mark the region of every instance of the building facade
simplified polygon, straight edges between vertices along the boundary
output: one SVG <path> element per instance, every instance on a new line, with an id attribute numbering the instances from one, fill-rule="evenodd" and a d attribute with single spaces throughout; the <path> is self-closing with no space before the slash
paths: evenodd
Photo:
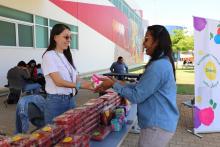
<path id="1" fill-rule="evenodd" d="M 8 70 L 22 60 L 26 62 L 34 58 L 40 64 L 42 60 L 42 55 L 48 46 L 50 31 L 55 23 L 65 23 L 71 28 L 72 34 L 71 50 L 76 67 L 80 74 L 90 73 L 108 69 L 112 63 L 119 56 L 123 56 L 127 64 L 130 65 L 143 62 L 142 43 L 142 39 L 144 35 L 144 27 L 142 24 L 142 18 L 123 0 L 43 0 L 0 0 L 0 80 L 0 86 L 7 84 L 6 74 Z"/>

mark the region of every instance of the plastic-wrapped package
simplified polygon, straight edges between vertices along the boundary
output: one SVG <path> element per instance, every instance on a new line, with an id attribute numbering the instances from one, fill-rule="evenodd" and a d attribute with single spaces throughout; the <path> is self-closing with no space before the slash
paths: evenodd
<path id="1" fill-rule="evenodd" d="M 82 136 L 80 135 L 71 135 L 66 137 L 58 143 L 55 147 L 81 147 L 82 141 Z"/>
<path id="2" fill-rule="evenodd" d="M 74 122 L 74 118 L 70 115 L 72 114 L 64 114 L 60 115 L 56 117 L 53 119 L 54 123 L 58 125 L 62 125 L 73 124 Z"/>
<path id="3" fill-rule="evenodd" d="M 111 127 L 107 126 L 101 126 L 97 128 L 92 132 L 91 136 L 92 135 L 91 139 L 99 141 L 103 140 L 111 131 Z"/>
<path id="4" fill-rule="evenodd" d="M 95 88 L 101 84 L 103 82 L 99 79 L 102 78 L 108 78 L 108 77 L 100 75 L 94 74 L 93 74 L 91 78 L 91 80 L 93 83 Z"/>
<path id="5" fill-rule="evenodd" d="M 79 134 L 83 133 L 85 129 L 84 130 L 84 126 L 83 126 L 79 128 L 75 131 L 75 134 Z"/>
<path id="6" fill-rule="evenodd" d="M 122 122 L 121 122 L 117 119 L 112 119 L 111 122 L 111 126 L 113 131 L 120 131 L 122 128 Z"/>
<path id="7" fill-rule="evenodd" d="M 126 117 L 127 116 L 130 109 L 130 105 L 125 106 L 121 105 L 119 106 L 117 106 L 116 109 L 120 108 L 124 109 L 124 113 Z M 117 115 L 117 114 L 116 113 L 116 115 Z"/>
<path id="8" fill-rule="evenodd" d="M 103 94 L 100 98 L 99 96 L 99 99 L 102 99 L 106 101 L 110 101 L 110 100 L 115 98 L 116 96 L 117 98 L 117 94 L 113 93 L 108 93 L 104 95 Z"/>
<path id="9" fill-rule="evenodd" d="M 91 99 L 83 105 L 85 106 L 89 107 L 88 106 L 92 108 L 93 110 L 97 111 L 101 109 L 102 107 L 103 109 L 104 104 L 104 100 L 103 99 L 99 99 L 95 98 L 97 99 Z"/>
<path id="10" fill-rule="evenodd" d="M 95 120 L 99 120 L 100 118 L 100 113 L 96 112 L 95 112 L 89 116 L 83 120 L 83 121 L 85 125 L 91 121 L 95 119 Z"/>
<path id="11" fill-rule="evenodd" d="M 104 105 L 103 104 L 98 104 L 94 102 L 87 102 L 87 103 L 83 104 L 88 107 L 90 107 L 91 108 L 91 111 L 90 111 L 91 112 L 90 114 L 93 113 L 94 111 L 98 111 L 99 109 L 103 108 Z M 93 112 L 91 112 L 92 110 Z M 94 110 L 94 111 L 93 111 Z"/>
<path id="12" fill-rule="evenodd" d="M 0 147 L 10 147 L 10 143 L 11 141 L 9 137 L 0 135 Z"/>
<path id="13" fill-rule="evenodd" d="M 115 101 L 117 106 L 120 105 L 121 105 L 121 98 L 118 96 Z"/>
<path id="14" fill-rule="evenodd" d="M 69 125 L 58 125 L 64 129 L 65 136 L 67 136 L 73 134 L 76 130 L 75 125 L 73 124 Z"/>
<path id="15" fill-rule="evenodd" d="M 90 145 L 90 136 L 87 134 L 81 134 L 82 138 L 81 145 L 81 147 L 89 147 Z"/>
<path id="16" fill-rule="evenodd" d="M 95 129 L 96 129 L 99 124 L 100 123 L 95 123 L 93 124 L 87 128 L 86 128 L 84 132 L 87 134 L 89 134 Z"/>
<path id="17" fill-rule="evenodd" d="M 103 99 L 95 98 L 96 99 L 91 99 L 86 103 L 95 103 L 95 105 L 103 105 L 104 100 Z"/>
<path id="18" fill-rule="evenodd" d="M 49 124 L 50 125 L 47 125 L 41 129 L 42 131 L 47 132 L 51 134 L 52 143 L 55 144 L 61 140 L 63 137 L 64 139 L 65 134 L 64 133 L 64 129 L 60 126 L 53 125 Z"/>
<path id="19" fill-rule="evenodd" d="M 124 107 L 119 107 L 121 106 L 117 107 L 114 111 L 115 111 L 115 117 L 125 116 L 126 108 Z"/>
<path id="20" fill-rule="evenodd" d="M 93 125 L 94 124 L 99 124 L 100 123 L 100 115 L 98 115 L 99 117 L 96 117 L 89 120 L 91 121 L 86 121 L 84 124 L 85 129 L 86 129 Z"/>
<path id="21" fill-rule="evenodd" d="M 111 107 L 105 107 L 101 113 L 100 116 L 101 124 L 108 126 L 106 125 L 110 125 L 110 122 L 113 116 L 113 111 Z"/>
<path id="22" fill-rule="evenodd" d="M 83 106 L 79 106 L 81 107 L 74 108 L 74 112 L 75 111 L 79 113 L 85 113 L 89 111 L 88 109 L 90 108 Z"/>
<path id="23" fill-rule="evenodd" d="M 116 118 L 111 120 L 111 126 L 113 131 L 121 131 L 122 127 L 126 124 L 127 121 L 125 115 L 120 115 L 119 117 L 119 114 Z"/>
<path id="24" fill-rule="evenodd" d="M 30 135 L 37 140 L 37 146 L 40 147 L 48 147 L 52 146 L 53 143 L 51 138 L 52 136 L 52 134 L 48 132 L 40 130 L 38 130 L 36 131 Z"/>
<path id="25" fill-rule="evenodd" d="M 74 109 L 73 109 L 71 110 L 70 110 L 64 113 L 64 115 L 66 115 L 70 117 L 71 117 L 71 119 L 67 118 L 66 121 L 67 122 L 59 123 L 57 124 L 60 125 L 64 125 L 62 124 L 68 125 L 72 125 L 72 124 L 76 125 L 82 122 L 82 121 L 85 117 L 84 118 L 84 113 L 79 112 L 81 113 L 77 112 L 79 111 L 74 111 Z"/>
<path id="26" fill-rule="evenodd" d="M 69 114 L 74 116 L 72 117 L 79 117 L 85 115 L 87 111 L 88 112 L 89 111 L 88 108 L 84 107 L 78 107 L 74 109 L 71 109 L 65 112 L 64 114 Z"/>
<path id="27" fill-rule="evenodd" d="M 74 111 L 74 113 L 79 114 L 81 118 L 82 119 L 83 119 L 89 116 L 91 112 L 92 107 L 84 106 L 80 106 L 82 107 L 78 107 L 73 109 Z"/>
<path id="28" fill-rule="evenodd" d="M 11 140 L 11 147 L 33 147 L 37 146 L 37 140 L 31 136 L 30 135 L 18 134 L 14 136 L 13 136 Z"/>

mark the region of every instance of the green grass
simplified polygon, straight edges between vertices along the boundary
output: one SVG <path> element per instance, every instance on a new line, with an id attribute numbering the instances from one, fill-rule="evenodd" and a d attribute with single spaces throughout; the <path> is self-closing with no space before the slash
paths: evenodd
<path id="1" fill-rule="evenodd" d="M 192 69 L 177 69 L 176 72 L 176 76 L 177 90 L 177 94 L 186 94 L 193 95 L 194 93 L 194 70 Z"/>
<path id="2" fill-rule="evenodd" d="M 194 69 L 177 69 L 176 72 L 176 76 L 177 90 L 177 94 L 193 95 L 194 93 Z M 139 69 L 135 71 L 132 71 L 132 73 L 143 73 L 144 70 L 143 69 Z"/>
<path id="3" fill-rule="evenodd" d="M 176 72 L 176 76 L 177 90 L 177 94 L 190 95 L 194 95 L 194 69 L 190 68 L 191 69 L 177 69 Z M 130 73 L 134 73 L 138 74 L 143 73 L 144 69 L 143 70 L 143 66 L 139 68 L 134 69 L 136 70 L 129 71 Z M 83 79 L 90 80 L 90 77 L 87 77 Z"/>

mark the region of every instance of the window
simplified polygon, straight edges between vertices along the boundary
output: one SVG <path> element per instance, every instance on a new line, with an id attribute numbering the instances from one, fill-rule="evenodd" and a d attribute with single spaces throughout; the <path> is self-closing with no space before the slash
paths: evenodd
<path id="1" fill-rule="evenodd" d="M 111 2 L 122 12 L 130 19 L 131 19 L 139 25 L 141 20 L 140 16 L 137 15 L 134 10 L 130 8 L 128 4 L 122 0 L 118 1 L 120 0 L 108 0 Z"/>
<path id="2" fill-rule="evenodd" d="M 18 34 L 19 42 L 19 46 L 26 47 L 33 47 L 33 27 L 31 26 L 20 24 L 18 26 Z"/>
<path id="3" fill-rule="evenodd" d="M 0 46 L 7 46 L 26 47 L 47 48 L 48 46 L 50 31 L 54 25 L 58 23 L 63 23 L 58 21 L 35 15 L 30 14 L 16 10 L 13 9 L 0 6 Z M 71 29 L 72 37 L 70 48 L 73 49 L 78 49 L 78 27 L 73 25 L 65 24 Z"/>
<path id="4" fill-rule="evenodd" d="M 0 38 L 0 45 L 5 46 L 16 46 L 16 37 L 15 24 L 9 22 L 5 22 L 0 20 L 0 35 L 1 33 Z"/>
<path id="5" fill-rule="evenodd" d="M 50 22 L 50 26 L 51 28 L 56 24 L 61 23 L 61 22 L 53 20 L 48 21 Z"/>
<path id="6" fill-rule="evenodd" d="M 33 47 L 33 15 L 27 13 L 12 9 L 1 6 L 0 7 L 0 15 L 2 18 L 0 21 L 0 32 L 1 36 L 0 37 L 0 46 L 14 46 L 29 47 Z"/>
<path id="7" fill-rule="evenodd" d="M 70 46 L 70 48 L 74 49 L 78 49 L 78 34 L 72 34 L 72 38 Z"/>
<path id="8" fill-rule="evenodd" d="M 49 39 L 48 34 L 48 19 L 40 16 L 35 16 L 35 22 L 36 28 L 35 26 L 36 40 L 36 48 L 47 48 L 49 44 L 48 43 Z"/>
<path id="9" fill-rule="evenodd" d="M 19 20 L 28 22 L 33 23 L 33 15 L 23 12 L 9 8 L 8 8 L 1 6 L 0 7 L 0 16 L 2 16 L 8 18 Z"/>
<path id="10" fill-rule="evenodd" d="M 40 26 L 36 26 L 36 47 L 39 48 L 47 48 L 48 46 L 48 28 L 46 27 Z"/>
<path id="11" fill-rule="evenodd" d="M 35 16 L 35 23 L 39 25 L 48 26 L 48 19 L 38 16 Z"/>

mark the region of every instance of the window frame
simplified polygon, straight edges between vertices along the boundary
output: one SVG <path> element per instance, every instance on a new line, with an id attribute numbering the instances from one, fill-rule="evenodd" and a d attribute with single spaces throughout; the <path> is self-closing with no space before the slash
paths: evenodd
<path id="1" fill-rule="evenodd" d="M 34 48 L 32 47 L 34 46 L 30 47 L 19 46 L 19 39 L 18 28 L 18 24 L 23 25 L 32 26 L 32 30 L 33 29 L 33 25 L 35 24 L 27 22 L 26 22 L 19 20 L 12 19 L 10 18 L 5 18 L 7 17 L 0 16 L 0 20 L 6 22 L 15 24 L 15 30 L 16 44 L 15 46 L 10 46 L 0 45 L 0 48 Z M 33 33 L 32 40 L 34 37 L 34 31 Z M 34 45 L 34 42 L 33 43 Z"/>
<path id="2" fill-rule="evenodd" d="M 38 48 L 36 42 L 37 44 L 36 38 L 37 40 L 36 31 L 36 26 L 44 27 L 47 28 L 48 40 L 48 46 L 49 44 L 50 34 L 52 27 L 50 25 L 50 21 L 52 21 L 59 22 L 56 20 L 44 17 L 38 15 L 30 14 L 33 15 L 33 23 L 29 22 L 27 22 L 15 19 L 9 18 L 2 16 L 0 16 L 0 20 L 6 22 L 15 24 L 15 37 L 16 45 L 14 46 L 10 46 L 0 45 L 0 49 L 2 48 L 6 49 L 11 48 L 24 48 L 31 49 L 29 48 L 40 49 L 46 49 L 44 48 Z M 19 43 L 18 25 L 22 25 L 31 26 L 32 28 L 32 39 L 33 43 L 31 47 L 20 46 Z M 79 27 L 75 25 L 64 23 L 69 26 L 72 28 L 77 28 L 73 30 L 71 30 L 71 34 L 73 34 L 77 36 L 77 43 L 76 48 L 72 48 L 70 45 L 70 49 L 79 50 Z M 41 17 L 48 20 L 47 25 L 47 26 L 39 24 L 36 23 L 36 16 Z M 64 22 L 60 22 L 61 23 L 62 23 Z"/>
<path id="3" fill-rule="evenodd" d="M 52 19 L 45 17 L 29 13 L 21 11 L 3 6 L 1 6 L 7 9 L 12 10 L 12 14 L 14 10 L 23 13 L 27 14 L 33 17 L 31 22 L 27 21 L 20 20 L 19 18 L 13 18 L 4 16 L 0 16 L 0 20 L 7 23 L 11 23 L 15 25 L 15 45 L 11 46 L 12 45 L 0 45 L 0 49 L 2 48 L 6 49 L 11 48 L 29 48 L 40 49 L 44 49 L 48 47 L 42 48 L 38 48 L 36 42 L 37 44 L 37 36 L 36 31 L 37 27 L 35 26 L 38 26 L 46 28 L 47 32 L 47 38 L 48 44 L 49 46 L 50 36 L 50 32 L 52 28 L 50 25 L 51 20 L 52 21 L 55 22 L 59 22 L 68 25 L 71 29 L 71 34 L 73 34 L 77 36 L 77 44 L 75 47 L 77 48 L 72 48 L 70 45 L 70 49 L 74 49 L 79 50 L 79 26 L 77 25 L 69 24 Z M 31 26 L 32 34 L 32 46 L 20 46 L 19 43 L 19 34 L 18 25 L 20 25 Z M 45 25 L 40 24 L 36 23 L 36 17 L 41 17 L 39 18 L 46 19 L 47 21 L 47 26 Z M 72 29 L 73 28 L 75 29 Z"/>

